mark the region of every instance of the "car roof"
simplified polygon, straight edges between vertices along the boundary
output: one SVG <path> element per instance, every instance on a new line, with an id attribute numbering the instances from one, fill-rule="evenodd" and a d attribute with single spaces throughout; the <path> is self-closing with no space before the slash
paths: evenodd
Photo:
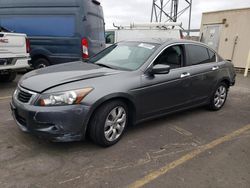
<path id="1" fill-rule="evenodd" d="M 200 44 L 204 45 L 205 44 L 195 41 L 182 39 L 168 38 L 142 38 L 140 39 L 127 40 L 125 41 L 132 42 L 136 42 L 149 43 L 153 43 L 161 45 L 165 45 L 173 43 L 189 43 Z"/>
<path id="2" fill-rule="evenodd" d="M 140 38 L 136 39 L 126 40 L 128 42 L 137 42 L 148 43 L 152 43 L 159 44 L 159 45 L 163 44 L 168 41 L 173 40 L 170 38 Z"/>

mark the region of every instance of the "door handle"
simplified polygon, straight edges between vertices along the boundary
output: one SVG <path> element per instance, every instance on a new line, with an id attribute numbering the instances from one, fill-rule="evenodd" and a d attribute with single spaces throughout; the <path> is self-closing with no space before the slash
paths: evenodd
<path id="1" fill-rule="evenodd" d="M 180 78 L 184 78 L 190 76 L 190 73 L 186 72 L 184 73 L 182 73 L 180 77 Z"/>
<path id="2" fill-rule="evenodd" d="M 212 66 L 212 71 L 218 70 L 220 68 L 218 66 L 214 66 L 213 68 Z"/>

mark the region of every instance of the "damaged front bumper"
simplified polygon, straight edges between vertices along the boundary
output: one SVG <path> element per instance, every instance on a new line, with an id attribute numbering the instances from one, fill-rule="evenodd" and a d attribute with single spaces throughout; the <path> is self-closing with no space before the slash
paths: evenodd
<path id="1" fill-rule="evenodd" d="M 89 112 L 90 106 L 80 105 L 57 106 L 55 107 L 43 107 L 35 106 L 28 104 L 22 103 L 17 100 L 13 99 L 10 104 L 12 112 L 13 117 L 19 127 L 22 131 L 31 133 L 39 137 L 45 138 L 49 140 L 57 142 L 61 142 L 78 141 L 84 138 L 88 120 L 89 118 Z"/>

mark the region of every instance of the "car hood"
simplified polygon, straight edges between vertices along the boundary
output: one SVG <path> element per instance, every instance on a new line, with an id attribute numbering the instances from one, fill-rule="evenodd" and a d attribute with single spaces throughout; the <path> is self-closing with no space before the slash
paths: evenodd
<path id="1" fill-rule="evenodd" d="M 29 90 L 41 93 L 47 90 L 56 86 L 77 81 L 83 80 L 100 77 L 107 76 L 120 73 L 122 71 L 101 67 L 97 65 L 89 63 L 84 63 L 80 61 L 80 62 L 69 63 L 58 65 L 52 66 L 45 68 L 32 71 L 24 75 L 19 82 L 19 86 L 20 86 Z"/>

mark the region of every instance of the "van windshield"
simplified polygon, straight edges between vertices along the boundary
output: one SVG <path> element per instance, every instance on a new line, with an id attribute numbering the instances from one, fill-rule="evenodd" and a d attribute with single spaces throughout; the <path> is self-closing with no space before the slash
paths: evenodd
<path id="1" fill-rule="evenodd" d="M 126 70 L 135 70 L 142 66 L 153 53 L 159 46 L 158 44 L 149 43 L 137 42 L 121 42 L 116 44 L 115 44 L 107 48 L 89 60 L 89 62 L 94 63 L 98 65 L 107 67 L 115 69 Z"/>

